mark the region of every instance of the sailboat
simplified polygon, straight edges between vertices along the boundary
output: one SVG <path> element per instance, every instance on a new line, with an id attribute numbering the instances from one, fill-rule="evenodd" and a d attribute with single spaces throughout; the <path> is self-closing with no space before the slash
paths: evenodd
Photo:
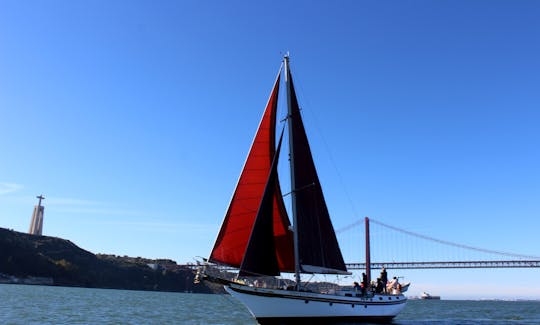
<path id="1" fill-rule="evenodd" d="M 208 261 L 201 273 L 203 279 L 223 284 L 226 292 L 245 305 L 259 323 L 280 323 L 364 321 L 391 321 L 405 306 L 407 298 L 401 294 L 385 294 L 367 290 L 363 293 L 352 290 L 328 290 L 321 292 L 310 290 L 301 279 L 302 275 L 325 274 L 351 274 L 347 269 L 332 224 L 319 180 L 302 120 L 290 69 L 289 56 L 285 55 L 250 150 Z M 288 111 L 287 118 L 289 145 L 290 177 L 291 190 L 288 196 L 291 200 L 292 226 L 286 210 L 277 171 L 284 130 L 282 128 L 276 147 L 276 115 L 281 74 L 284 74 Z M 211 272 L 210 264 L 239 269 L 233 278 Z M 294 279 L 287 282 L 268 282 L 283 273 L 294 274 Z M 257 283 L 259 278 L 264 285 Z"/>

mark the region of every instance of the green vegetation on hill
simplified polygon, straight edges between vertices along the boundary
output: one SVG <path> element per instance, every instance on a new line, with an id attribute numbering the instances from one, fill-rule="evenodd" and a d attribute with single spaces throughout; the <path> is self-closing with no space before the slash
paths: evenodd
<path id="1" fill-rule="evenodd" d="M 206 284 L 193 285 L 194 274 L 190 269 L 179 267 L 173 260 L 153 260 L 141 258 L 122 257 L 113 255 L 94 254 L 78 247 L 70 241 L 55 237 L 41 236 L 36 236 L 0 228 L 0 273 L 18 278 L 35 277 L 52 278 L 54 285 L 137 290 L 176 291 L 181 292 L 188 291 L 204 293 L 218 292 L 220 288 L 211 288 Z"/>

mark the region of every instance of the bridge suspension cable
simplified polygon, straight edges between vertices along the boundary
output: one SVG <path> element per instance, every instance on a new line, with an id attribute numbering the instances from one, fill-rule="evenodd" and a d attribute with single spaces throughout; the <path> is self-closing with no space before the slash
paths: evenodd
<path id="1" fill-rule="evenodd" d="M 374 223 L 381 226 L 407 235 L 437 243 L 449 246 L 470 250 L 485 253 L 515 258 L 524 259 L 528 259 L 539 260 L 540 258 L 539 256 L 535 256 L 513 253 L 499 251 L 486 249 L 472 246 L 439 239 L 407 230 L 390 225 L 384 223 L 370 218 L 370 222 Z M 364 220 L 359 220 L 355 222 L 343 227 L 336 230 L 337 233 L 343 232 L 364 224 Z"/>

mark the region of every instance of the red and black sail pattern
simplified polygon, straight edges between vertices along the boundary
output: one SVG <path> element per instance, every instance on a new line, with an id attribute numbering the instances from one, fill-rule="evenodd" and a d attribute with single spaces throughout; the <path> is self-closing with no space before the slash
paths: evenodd
<path id="1" fill-rule="evenodd" d="M 289 121 L 291 149 L 291 153 L 294 157 L 293 171 L 295 188 L 293 189 L 296 202 L 296 221 L 294 228 L 297 232 L 299 261 L 302 272 L 313 273 L 342 273 L 347 271 L 331 221 L 314 163 L 305 130 L 303 125 L 290 71 L 287 71 L 287 77 L 290 94 L 289 113 Z"/>
<path id="2" fill-rule="evenodd" d="M 240 268 L 240 275 L 277 275 L 281 272 L 295 272 L 293 237 L 289 229 L 290 223 L 284 205 L 277 175 L 277 163 L 281 146 L 281 135 L 277 151 L 275 145 L 276 112 L 280 79 L 278 75 L 271 94 L 219 233 L 209 259 L 213 262 Z M 292 191 L 294 212 L 296 216 L 294 228 L 297 235 L 296 249 L 298 256 L 300 272 L 311 273 L 347 273 L 345 265 L 329 215 L 301 117 L 292 79 L 287 65 L 287 84 L 289 88 L 289 114 L 288 118 L 291 161 L 294 187 Z"/>
<path id="3" fill-rule="evenodd" d="M 275 185 L 277 178 L 277 166 L 283 135 L 282 130 L 279 141 L 275 156 L 274 156 L 269 176 L 256 217 L 244 256 L 239 272 L 240 276 L 258 276 L 262 275 L 271 276 L 276 276 L 280 274 L 274 241 L 273 211 L 274 205 L 274 198 L 276 189 Z"/>
<path id="4" fill-rule="evenodd" d="M 240 268 L 263 196 L 270 175 L 272 162 L 275 154 L 275 136 L 276 114 L 280 79 L 279 75 L 274 86 L 246 161 L 219 233 L 209 259 L 212 262 L 224 264 Z M 290 223 L 284 205 L 278 179 L 274 178 L 269 186 L 273 186 L 272 209 L 272 219 L 275 253 L 280 271 L 289 272 L 294 270 L 294 263 L 292 233 L 289 229 Z"/>

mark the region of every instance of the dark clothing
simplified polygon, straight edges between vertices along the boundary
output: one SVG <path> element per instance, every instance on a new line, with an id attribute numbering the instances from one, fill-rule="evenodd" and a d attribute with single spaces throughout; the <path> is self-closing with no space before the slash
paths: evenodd
<path id="1" fill-rule="evenodd" d="M 376 293 L 382 293 L 383 291 L 383 284 L 381 280 L 379 279 L 377 279 L 377 282 L 375 290 Z"/>
<path id="2" fill-rule="evenodd" d="M 362 273 L 362 280 L 361 285 L 362 291 L 362 295 L 365 295 L 366 294 L 367 284 L 368 284 L 367 281 L 367 275 L 364 273 Z"/>
<path id="3" fill-rule="evenodd" d="M 384 293 L 385 291 L 386 293 L 386 288 L 388 280 L 388 278 L 386 270 L 383 267 L 383 271 L 382 269 L 380 277 L 382 284 Z"/>

